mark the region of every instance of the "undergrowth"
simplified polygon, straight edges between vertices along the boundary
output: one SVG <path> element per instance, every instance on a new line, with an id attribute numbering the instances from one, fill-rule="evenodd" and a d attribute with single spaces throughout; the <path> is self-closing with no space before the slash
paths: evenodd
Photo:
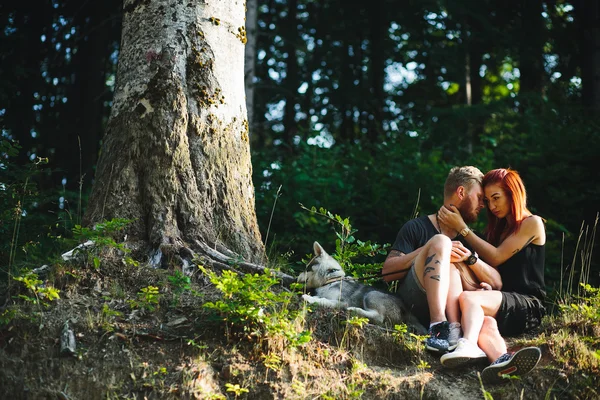
<path id="1" fill-rule="evenodd" d="M 108 397 L 139 396 L 173 398 L 182 395 L 219 399 L 239 398 L 344 399 L 402 398 L 399 393 L 414 393 L 416 389 L 387 369 L 418 377 L 443 377 L 438 361 L 424 351 L 423 337 L 413 334 L 403 323 L 388 330 L 368 324 L 367 320 L 342 310 L 310 308 L 300 300 L 301 286 L 284 287 L 272 272 L 240 274 L 229 270 L 217 271 L 199 265 L 199 273 L 186 276 L 176 264 L 165 270 L 153 270 L 127 260 L 129 253 L 123 242 L 122 230 L 128 221 L 115 220 L 102 223 L 96 230 L 75 227 L 76 243 L 94 242 L 94 246 L 84 247 L 69 260 L 54 259 L 51 272 L 37 273 L 32 269 L 24 269 L 12 278 L 17 285 L 11 292 L 10 304 L 0 312 L 0 338 L 6 351 L 30 336 L 26 326 L 62 326 L 63 320 L 53 322 L 51 315 L 79 291 L 97 299 L 96 305 L 84 307 L 78 322 L 72 322 L 81 343 L 76 358 L 81 363 L 105 349 L 113 349 L 112 357 L 129 356 L 129 378 L 121 377 L 106 387 Z M 554 380 L 548 384 L 537 380 L 538 373 L 524 381 L 514 379 L 500 387 L 481 387 L 482 399 L 527 398 L 524 388 L 542 387 L 545 399 L 561 398 L 567 387 L 581 399 L 597 398 L 600 372 L 600 290 L 584 282 L 578 282 L 557 300 L 556 312 L 546 317 L 538 336 L 524 339 L 520 345 L 540 345 L 549 361 L 539 369 Z M 333 227 L 337 238 L 334 256 L 353 277 L 366 277 L 380 271 L 382 265 L 370 261 L 388 246 L 359 240 L 349 220 L 326 210 L 313 208 L 306 211 Z M 573 263 L 568 274 L 575 275 L 583 268 L 582 276 L 587 276 L 586 266 Z M 181 343 L 172 359 L 164 348 L 171 342 Z M 425 397 L 425 382 L 416 391 Z M 144 341 L 149 343 L 147 353 L 141 353 Z M 16 337 L 12 346 L 6 341 L 6 337 Z M 166 361 L 159 361 L 158 353 L 165 353 Z M 576 258 L 589 261 L 590 253 Z M 385 365 L 387 370 L 374 370 L 377 365 Z M 582 245 L 589 253 L 594 246 Z M 568 385 L 561 375 L 569 378 Z"/>

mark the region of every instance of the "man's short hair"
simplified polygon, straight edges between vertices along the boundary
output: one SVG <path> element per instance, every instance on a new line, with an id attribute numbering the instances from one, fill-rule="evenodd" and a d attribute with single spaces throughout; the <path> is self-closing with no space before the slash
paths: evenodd
<path id="1" fill-rule="evenodd" d="M 477 167 L 471 166 L 463 166 L 461 167 L 453 167 L 449 173 L 444 186 L 444 197 L 450 197 L 454 193 L 459 186 L 463 186 L 468 191 L 470 191 L 475 183 L 482 184 L 483 174 Z"/>

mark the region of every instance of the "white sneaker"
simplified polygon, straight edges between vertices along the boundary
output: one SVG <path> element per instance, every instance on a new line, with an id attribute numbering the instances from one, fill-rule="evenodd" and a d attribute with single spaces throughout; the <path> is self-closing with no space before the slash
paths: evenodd
<path id="1" fill-rule="evenodd" d="M 453 352 L 445 354 L 440 358 L 441 364 L 447 367 L 452 368 L 460 366 L 470 362 L 484 359 L 488 359 L 486 355 L 477 345 L 466 339 L 462 338 L 458 340 L 456 348 Z"/>
<path id="2" fill-rule="evenodd" d="M 449 325 L 450 329 L 448 340 L 449 344 L 449 351 L 453 350 L 457 347 L 458 341 L 462 336 L 461 325 L 458 321 L 454 323 L 450 323 Z"/>

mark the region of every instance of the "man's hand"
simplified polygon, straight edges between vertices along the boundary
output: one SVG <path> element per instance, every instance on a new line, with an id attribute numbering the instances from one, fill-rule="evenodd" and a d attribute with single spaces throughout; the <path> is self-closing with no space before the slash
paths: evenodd
<path id="1" fill-rule="evenodd" d="M 453 263 L 466 261 L 465 260 L 473 253 L 468 249 L 459 241 L 452 241 L 451 262 Z"/>

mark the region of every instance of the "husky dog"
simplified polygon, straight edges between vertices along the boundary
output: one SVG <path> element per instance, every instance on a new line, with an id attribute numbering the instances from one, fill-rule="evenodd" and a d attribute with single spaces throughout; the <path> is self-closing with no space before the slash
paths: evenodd
<path id="1" fill-rule="evenodd" d="M 297 281 L 305 284 L 306 289 L 314 289 L 314 295 L 304 294 L 303 299 L 312 304 L 317 304 L 332 308 L 344 308 L 361 316 L 368 318 L 373 322 L 379 324 L 389 323 L 393 324 L 406 323 L 412 326 L 417 332 L 426 333 L 425 328 L 407 311 L 401 299 L 391 294 L 357 282 L 349 278 L 345 278 L 345 273 L 338 262 L 323 249 L 317 241 L 313 243 L 315 257 L 307 264 L 307 270 L 298 276 Z"/>

